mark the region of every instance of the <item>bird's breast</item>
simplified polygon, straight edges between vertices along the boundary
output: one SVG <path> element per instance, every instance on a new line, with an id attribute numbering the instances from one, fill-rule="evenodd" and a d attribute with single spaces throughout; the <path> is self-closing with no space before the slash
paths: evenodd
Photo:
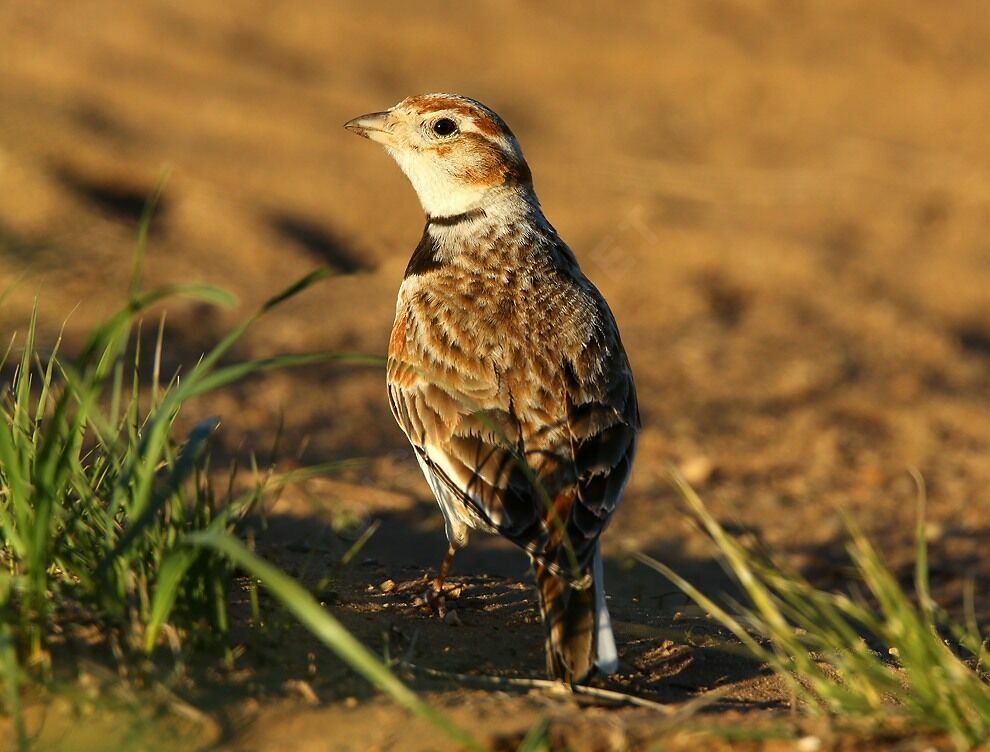
<path id="1" fill-rule="evenodd" d="M 560 394 L 565 364 L 579 358 L 594 328 L 594 308 L 570 287 L 549 276 L 517 268 L 470 270 L 451 266 L 406 279 L 401 287 L 389 351 L 391 359 L 414 365 L 404 378 L 416 378 L 415 370 L 444 379 L 468 379 L 476 383 L 488 383 L 521 410 L 554 411 L 554 394 Z"/>

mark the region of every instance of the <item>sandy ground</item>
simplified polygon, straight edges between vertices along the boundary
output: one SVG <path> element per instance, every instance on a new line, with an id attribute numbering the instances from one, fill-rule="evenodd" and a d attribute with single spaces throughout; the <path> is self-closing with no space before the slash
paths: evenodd
<path id="1" fill-rule="evenodd" d="M 505 116 L 525 148 L 546 212 L 612 305 L 637 376 L 645 427 L 633 479 L 604 546 L 626 684 L 673 706 L 717 688 L 725 693 L 700 723 L 771 732 L 790 722 L 781 688 L 758 667 L 718 649 L 712 623 L 686 609 L 667 582 L 626 559 L 626 548 L 642 548 L 714 590 L 725 586 L 705 540 L 687 524 L 663 472 L 676 463 L 720 516 L 825 586 L 843 575 L 841 509 L 851 510 L 905 575 L 910 572 L 916 467 L 927 480 L 935 596 L 957 606 L 967 577 L 981 578 L 979 612 L 988 617 L 990 474 L 990 16 L 981 2 L 669 2 L 577 11 L 569 4 L 313 3 L 297 0 L 223 2 L 82 1 L 70 3 L 0 2 L 0 286 L 11 289 L 0 310 L 4 331 L 22 327 L 38 292 L 47 337 L 66 320 L 69 343 L 123 301 L 141 203 L 167 166 L 171 171 L 151 240 L 147 282 L 206 281 L 235 291 L 242 304 L 232 313 L 186 303 L 169 305 L 167 367 L 192 362 L 224 329 L 273 292 L 322 263 L 335 276 L 264 320 L 239 349 L 240 356 L 323 349 L 383 353 L 402 270 L 423 226 L 413 191 L 383 153 L 340 128 L 346 119 L 428 90 L 458 91 L 483 100 Z M 428 619 L 414 598 L 444 549 L 441 522 L 385 401 L 381 369 L 328 367 L 267 375 L 209 400 L 201 410 L 223 416 L 223 441 L 231 453 L 270 447 L 279 419 L 285 421 L 284 454 L 306 463 L 359 455 L 369 462 L 341 479 L 316 481 L 284 495 L 260 544 L 268 554 L 313 584 L 348 545 L 342 527 L 376 518 L 382 525 L 357 562 L 329 585 L 326 602 L 366 643 L 426 666 L 479 675 L 539 676 L 540 638 L 524 560 L 498 541 L 479 539 L 456 561 L 454 581 L 464 586 L 456 626 Z M 299 630 L 287 626 L 265 645 L 248 637 L 250 670 L 189 692 L 221 725 L 198 741 L 238 749 L 432 749 L 445 744 L 367 688 Z M 547 695 L 487 691 L 420 676 L 413 685 L 488 741 L 509 748 L 538 717 L 550 717 L 555 740 L 588 749 L 638 747 L 665 733 L 673 749 L 697 749 L 699 742 L 655 710 L 586 708 Z M 790 748 L 791 741 L 736 741 L 742 748 Z"/>

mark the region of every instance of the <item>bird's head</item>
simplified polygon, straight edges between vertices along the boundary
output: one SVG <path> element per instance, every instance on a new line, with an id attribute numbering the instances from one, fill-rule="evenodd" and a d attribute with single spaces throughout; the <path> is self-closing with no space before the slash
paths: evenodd
<path id="1" fill-rule="evenodd" d="M 384 145 L 411 182 L 427 214 L 436 217 L 456 215 L 485 206 L 486 201 L 503 194 L 505 188 L 526 190 L 531 187 L 531 175 L 518 142 L 501 117 L 481 103 L 460 95 L 438 93 L 409 97 L 386 111 L 361 116 L 346 123 L 344 128 Z"/>

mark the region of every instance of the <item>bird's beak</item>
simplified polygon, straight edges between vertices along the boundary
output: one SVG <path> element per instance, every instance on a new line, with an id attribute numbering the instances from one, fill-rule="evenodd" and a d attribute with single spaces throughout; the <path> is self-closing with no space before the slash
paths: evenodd
<path id="1" fill-rule="evenodd" d="M 353 119 L 344 124 L 345 128 L 358 135 L 380 143 L 387 143 L 391 130 L 392 122 L 388 111 L 366 114 Z"/>

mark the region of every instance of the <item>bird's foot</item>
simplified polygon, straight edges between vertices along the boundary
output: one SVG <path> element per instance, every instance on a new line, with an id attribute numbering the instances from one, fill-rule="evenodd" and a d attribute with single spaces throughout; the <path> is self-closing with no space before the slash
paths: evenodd
<path id="1" fill-rule="evenodd" d="M 450 624 L 459 623 L 455 612 L 448 608 L 448 601 L 456 601 L 462 596 L 463 586 L 458 584 L 448 585 L 434 580 L 423 594 L 422 599 L 423 604 L 428 611 L 445 622 Z"/>
<path id="2" fill-rule="evenodd" d="M 444 619 L 447 613 L 446 597 L 442 587 L 433 584 L 424 592 L 424 598 L 427 608 L 440 619 Z"/>

